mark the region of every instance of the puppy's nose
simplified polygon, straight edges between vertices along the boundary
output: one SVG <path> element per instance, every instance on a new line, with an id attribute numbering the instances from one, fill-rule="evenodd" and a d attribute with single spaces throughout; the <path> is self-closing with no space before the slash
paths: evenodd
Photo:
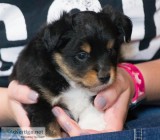
<path id="1" fill-rule="evenodd" d="M 108 82 L 110 78 L 110 77 L 109 73 L 108 75 L 104 77 L 100 77 L 99 79 L 102 84 L 103 82 L 103 84 Z"/>

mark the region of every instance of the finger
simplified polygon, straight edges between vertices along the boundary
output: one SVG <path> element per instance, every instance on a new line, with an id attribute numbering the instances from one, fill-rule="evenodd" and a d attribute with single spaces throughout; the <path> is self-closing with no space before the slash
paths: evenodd
<path id="1" fill-rule="evenodd" d="M 18 102 L 30 104 L 31 103 L 36 103 L 38 99 L 39 94 L 36 92 L 32 90 L 27 86 L 18 84 L 18 82 L 14 80 L 15 81 L 13 81 L 9 84 L 8 91 L 9 98 L 13 99 L 18 101 Z"/>
<path id="2" fill-rule="evenodd" d="M 81 130 L 77 123 L 68 116 L 67 115 L 60 107 L 54 107 L 52 110 L 53 114 L 56 116 L 57 120 L 60 125 L 64 130 L 65 132 L 69 134 L 69 136 L 77 136 L 81 134 Z"/>
<path id="3" fill-rule="evenodd" d="M 98 94 L 95 99 L 94 102 L 95 107 L 100 110 L 104 110 L 112 106 L 116 101 L 123 91 L 124 92 L 128 87 L 128 83 L 127 78 L 128 80 L 128 74 L 126 78 L 126 73 L 125 71 L 121 69 L 117 69 L 117 74 L 115 82 L 110 86 L 108 87 L 104 90 L 99 93 Z"/>
<path id="4" fill-rule="evenodd" d="M 122 92 L 124 90 L 120 87 L 122 87 L 121 84 L 121 83 L 118 79 L 117 81 L 107 88 L 99 93 L 98 94 L 95 99 L 94 102 L 95 107 L 100 110 L 104 110 L 108 108 L 114 104 Z"/>
<path id="5" fill-rule="evenodd" d="M 54 107 L 52 111 L 53 113 L 57 118 L 58 123 L 59 123 L 64 130 L 65 132 L 69 134 L 69 136 L 76 136 L 94 134 L 102 133 L 102 131 L 99 131 L 87 129 L 83 130 L 79 127 L 77 123 L 68 116 L 67 115 L 60 107 Z"/>
<path id="6" fill-rule="evenodd" d="M 123 126 L 126 119 L 127 114 L 130 101 L 130 95 L 131 97 L 129 90 L 127 90 L 121 94 L 115 104 L 110 108 L 106 110 L 105 115 L 105 119 L 107 123 L 107 129 L 106 127 L 107 132 L 120 131 L 123 129 Z"/>
<path id="7" fill-rule="evenodd" d="M 30 126 L 30 122 L 27 116 L 27 115 L 26 111 L 25 111 L 20 103 L 13 100 L 13 102 L 11 99 L 10 104 L 10 106 L 12 109 L 13 114 L 16 121 L 20 127 L 29 127 Z"/>
<path id="8" fill-rule="evenodd" d="M 103 131 L 92 130 L 90 129 L 85 129 L 87 130 L 82 130 L 80 135 L 82 136 L 83 135 L 96 134 L 103 133 Z"/>
<path id="9" fill-rule="evenodd" d="M 62 138 L 68 138 L 69 136 L 67 133 L 63 132 L 62 133 Z"/>

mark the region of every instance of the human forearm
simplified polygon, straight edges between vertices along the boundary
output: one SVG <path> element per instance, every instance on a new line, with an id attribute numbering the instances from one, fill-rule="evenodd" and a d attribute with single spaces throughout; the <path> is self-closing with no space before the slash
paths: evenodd
<path id="1" fill-rule="evenodd" d="M 160 60 L 157 60 L 148 62 L 144 63 L 141 63 L 136 65 L 142 73 L 144 77 L 145 83 L 146 99 L 147 102 L 151 102 L 156 103 L 160 101 Z"/>

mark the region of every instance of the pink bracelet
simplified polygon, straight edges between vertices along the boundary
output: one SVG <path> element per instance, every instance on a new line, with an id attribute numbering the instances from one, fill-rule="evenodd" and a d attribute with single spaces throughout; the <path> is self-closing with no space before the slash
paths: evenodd
<path id="1" fill-rule="evenodd" d="M 145 86 L 144 79 L 142 74 L 136 66 L 130 63 L 121 63 L 117 65 L 119 66 L 118 67 L 122 68 L 127 71 L 132 78 L 134 82 L 135 90 L 135 92 L 131 102 L 132 105 L 136 105 L 137 103 L 143 99 L 144 99 L 145 95 Z"/>

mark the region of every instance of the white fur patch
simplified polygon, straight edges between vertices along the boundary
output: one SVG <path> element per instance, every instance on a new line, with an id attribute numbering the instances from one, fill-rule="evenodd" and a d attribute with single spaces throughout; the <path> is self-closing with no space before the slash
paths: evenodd
<path id="1" fill-rule="evenodd" d="M 69 89 L 61 94 L 56 100 L 58 99 L 67 106 L 67 108 L 71 111 L 74 118 L 79 124 L 81 128 L 86 129 L 100 130 L 104 130 L 106 125 L 106 124 L 104 120 L 104 113 L 103 113 L 99 111 L 92 105 L 91 101 L 91 97 L 95 95 L 95 93 L 90 91 L 87 89 L 81 87 L 77 85 L 72 83 L 71 85 L 72 85 Z M 53 103 L 55 102 L 53 99 Z"/>

